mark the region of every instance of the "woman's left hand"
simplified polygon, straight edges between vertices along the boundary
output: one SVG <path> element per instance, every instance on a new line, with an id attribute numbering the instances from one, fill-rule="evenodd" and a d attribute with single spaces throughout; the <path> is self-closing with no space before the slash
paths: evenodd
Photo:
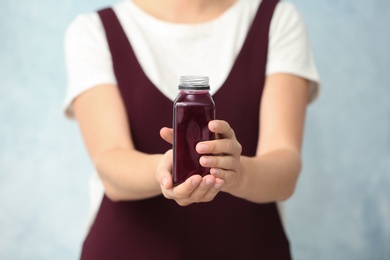
<path id="1" fill-rule="evenodd" d="M 242 177 L 240 171 L 240 159 L 242 150 L 242 146 L 237 140 L 234 131 L 230 126 L 228 122 L 221 120 L 214 120 L 209 122 L 209 127 L 210 131 L 214 132 L 218 138 L 215 140 L 199 142 L 196 147 L 196 151 L 200 154 L 203 154 L 200 159 L 200 164 L 204 167 L 210 167 L 210 174 L 219 179 L 223 179 L 225 183 L 222 190 L 228 192 L 232 189 L 236 189 L 240 185 Z"/>

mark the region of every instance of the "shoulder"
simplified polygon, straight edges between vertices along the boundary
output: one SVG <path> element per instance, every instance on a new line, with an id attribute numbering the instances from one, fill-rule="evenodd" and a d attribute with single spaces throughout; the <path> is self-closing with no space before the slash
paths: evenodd
<path id="1" fill-rule="evenodd" d="M 275 10 L 275 12 L 270 25 L 269 44 L 267 71 L 268 75 L 276 73 L 287 73 L 308 79 L 310 81 L 312 94 L 312 99 L 317 95 L 319 83 L 319 76 L 316 68 L 308 34 L 305 23 L 303 18 L 295 6 L 291 2 L 280 1 Z"/>
<path id="2" fill-rule="evenodd" d="M 90 12 L 77 15 L 70 23 L 67 28 L 65 32 L 65 48 L 71 52 L 78 52 L 85 51 L 89 52 L 94 51 L 101 51 L 106 49 L 107 47 L 106 37 L 103 25 L 99 16 L 97 12 Z"/>
<path id="3" fill-rule="evenodd" d="M 271 27 L 272 26 L 278 28 L 288 26 L 288 25 L 293 26 L 297 26 L 298 24 L 303 25 L 303 21 L 301 16 L 299 12 L 293 3 L 284 1 L 280 1 L 276 7 L 272 21 Z"/>
<path id="4" fill-rule="evenodd" d="M 100 18 L 98 12 L 105 9 L 105 8 L 96 11 L 84 13 L 78 15 L 72 20 L 68 26 L 66 31 L 66 35 L 78 33 L 83 33 L 91 36 L 95 35 L 100 35 L 105 32 Z M 112 8 L 119 18 L 121 13 L 128 11 L 129 7 L 128 1 L 121 1 L 111 6 L 106 7 L 108 8 Z M 78 35 L 81 36 L 83 35 Z"/>
<path id="5" fill-rule="evenodd" d="M 276 7 L 275 11 L 275 15 L 283 15 L 281 16 L 288 15 L 297 15 L 298 13 L 296 6 L 291 2 L 285 1 L 279 1 Z"/>
<path id="6" fill-rule="evenodd" d="M 292 28 L 298 27 L 298 31 L 303 25 L 303 21 L 299 12 L 294 4 L 288 1 L 282 1 L 282 0 L 278 2 L 274 11 L 271 23 L 271 33 L 277 31 L 275 32 L 280 32 L 281 29 Z M 241 14 L 249 15 L 250 16 L 254 16 L 259 7 L 264 0 L 240 0 L 238 6 L 241 8 L 236 8 L 237 12 L 241 12 Z"/>
<path id="7" fill-rule="evenodd" d="M 81 38 L 79 37 L 83 38 L 86 36 L 95 36 L 102 33 L 102 27 L 100 19 L 97 13 L 98 12 L 90 12 L 92 13 L 87 13 L 78 15 L 74 18 L 68 26 L 65 33 L 66 39 L 71 39 L 74 37 Z"/>
<path id="8" fill-rule="evenodd" d="M 306 40 L 307 35 L 306 28 L 304 21 L 301 15 L 295 6 L 291 2 L 280 1 L 276 7 L 270 26 L 270 39 L 271 43 L 286 41 L 291 38 L 298 40 Z"/>

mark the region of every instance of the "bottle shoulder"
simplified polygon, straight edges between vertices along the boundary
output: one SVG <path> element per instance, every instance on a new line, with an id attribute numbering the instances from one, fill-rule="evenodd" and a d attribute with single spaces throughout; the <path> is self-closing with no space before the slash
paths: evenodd
<path id="1" fill-rule="evenodd" d="M 199 93 L 192 93 L 180 92 L 177 96 L 174 102 L 175 105 L 180 106 L 214 106 L 214 102 L 212 97 L 208 91 L 207 92 Z"/>

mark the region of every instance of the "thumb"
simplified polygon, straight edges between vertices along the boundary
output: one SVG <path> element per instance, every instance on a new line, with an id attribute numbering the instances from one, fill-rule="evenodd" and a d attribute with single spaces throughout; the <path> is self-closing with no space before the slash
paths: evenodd
<path id="1" fill-rule="evenodd" d="M 162 139 L 163 139 L 167 142 L 171 144 L 172 144 L 173 140 L 173 132 L 172 128 L 164 127 L 160 130 L 160 135 Z"/>
<path id="2" fill-rule="evenodd" d="M 172 188 L 173 187 L 173 183 L 171 174 L 172 164 L 172 149 L 166 152 L 161 159 L 157 166 L 156 171 L 156 178 L 157 180 L 163 188 L 168 189 Z"/>

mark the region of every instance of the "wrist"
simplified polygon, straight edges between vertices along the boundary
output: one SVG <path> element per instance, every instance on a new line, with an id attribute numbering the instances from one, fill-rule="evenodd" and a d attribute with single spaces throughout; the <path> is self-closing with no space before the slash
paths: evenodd
<path id="1" fill-rule="evenodd" d="M 235 178 L 234 182 L 229 185 L 228 184 L 224 190 L 224 191 L 236 197 L 247 199 L 249 187 L 249 180 L 247 170 L 247 166 L 249 162 L 250 164 L 250 158 L 242 156 L 240 158 L 240 163 L 238 169 L 235 174 Z"/>

